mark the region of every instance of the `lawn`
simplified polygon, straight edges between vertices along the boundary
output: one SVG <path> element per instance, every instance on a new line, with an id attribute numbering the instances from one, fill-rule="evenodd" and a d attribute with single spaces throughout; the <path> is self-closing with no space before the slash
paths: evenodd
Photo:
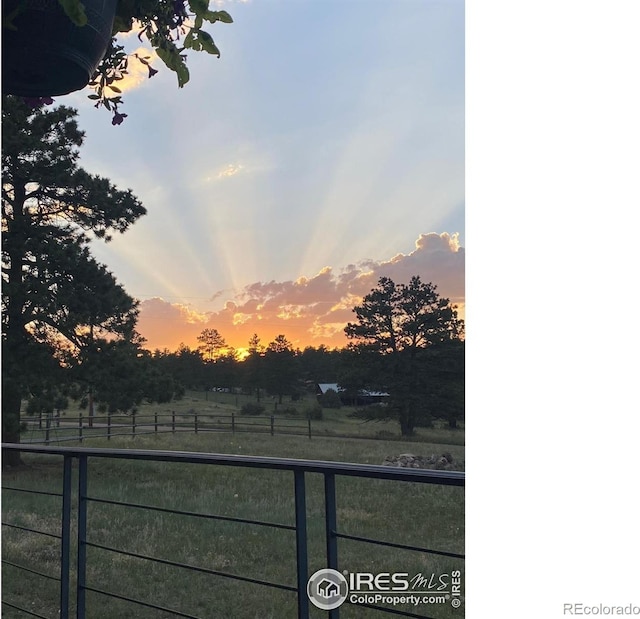
<path id="1" fill-rule="evenodd" d="M 185 516 L 92 502 L 88 509 L 89 541 L 128 551 L 295 587 L 296 557 L 293 531 Z M 293 477 L 292 473 L 231 467 L 92 459 L 89 468 L 89 496 L 203 513 L 293 525 Z M 87 585 L 206 618 L 283 618 L 296 616 L 296 597 L 294 593 L 181 569 L 89 547 Z M 342 533 L 460 553 L 464 552 L 464 491 L 459 488 L 358 478 L 337 478 L 338 530 Z M 420 455 L 449 451 L 458 463 L 464 460 L 463 445 L 404 441 L 269 435 L 212 432 L 195 435 L 185 433 L 90 439 L 85 446 L 189 451 L 255 455 L 380 464 L 386 456 L 409 452 Z M 438 575 L 463 568 L 461 560 L 339 539 L 340 570 Z M 56 582 L 3 565 L 3 597 L 46 617 L 57 616 Z M 3 495 L 3 521 L 52 533 L 59 532 L 60 499 L 4 490 Z M 3 527 L 3 558 L 55 576 L 58 564 L 58 539 Z M 2 485 L 51 491 L 61 489 L 61 461 L 60 457 L 24 455 L 27 468 L 5 473 Z M 321 474 L 307 474 L 307 506 L 310 574 L 324 566 L 324 500 Z M 161 619 L 175 615 L 124 603 L 89 592 L 86 599 L 90 619 L 121 617 Z M 464 616 L 464 606 L 456 610 L 447 605 L 430 608 L 403 607 L 409 611 L 447 619 Z M 343 618 L 392 616 L 346 604 L 340 608 Z M 220 401 L 184 402 L 180 405 L 227 406 L 219 393 Z M 3 618 L 25 616 L 4 607 Z M 312 606 L 311 617 L 327 616 Z"/>

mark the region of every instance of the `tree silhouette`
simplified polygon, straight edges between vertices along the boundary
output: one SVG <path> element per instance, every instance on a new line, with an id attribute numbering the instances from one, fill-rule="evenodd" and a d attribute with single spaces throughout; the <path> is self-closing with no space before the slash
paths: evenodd
<path id="1" fill-rule="evenodd" d="M 256 398 L 260 403 L 261 395 L 261 391 L 264 387 L 264 362 L 265 348 L 260 342 L 258 335 L 254 333 L 248 343 L 248 355 L 242 364 L 245 385 L 253 391 L 255 388 Z"/>
<path id="2" fill-rule="evenodd" d="M 2 309 L 2 374 L 3 442 L 18 442 L 21 398 L 29 393 L 29 387 L 44 378 L 39 370 L 67 354 L 79 356 L 82 344 L 91 338 L 92 318 L 96 321 L 93 327 L 119 338 L 132 337 L 137 307 L 105 269 L 91 258 L 87 248 L 92 237 L 108 241 L 112 232 L 125 232 L 146 210 L 130 190 L 120 191 L 108 179 L 88 173 L 78 165 L 79 151 L 85 135 L 77 126 L 75 110 L 63 106 L 48 110 L 32 109 L 16 97 L 3 97 L 2 122 Z M 18 462 L 17 453 L 6 455 L 9 464 Z"/>
<path id="3" fill-rule="evenodd" d="M 267 389 L 272 393 L 278 395 L 278 401 L 281 405 L 284 394 L 294 394 L 298 380 L 297 370 L 298 370 L 296 355 L 292 345 L 282 333 L 276 337 L 267 347 L 265 354 L 265 376 Z"/>
<path id="4" fill-rule="evenodd" d="M 197 340 L 200 344 L 197 348 L 208 362 L 214 362 L 220 354 L 227 346 L 226 342 L 217 329 L 212 328 L 208 328 L 203 330 L 197 338 Z"/>
<path id="5" fill-rule="evenodd" d="M 408 284 L 396 284 L 389 278 L 380 278 L 377 287 L 364 297 L 361 305 L 353 308 L 358 322 L 346 324 L 345 330 L 346 336 L 356 342 L 353 360 L 366 370 L 367 387 L 389 393 L 390 404 L 387 410 L 389 416 L 399 420 L 402 435 L 412 435 L 417 424 L 428 424 L 432 413 L 436 390 L 443 398 L 441 382 L 437 384 L 434 369 L 434 351 L 462 342 L 464 335 L 464 323 L 457 318 L 457 312 L 448 299 L 440 297 L 432 283 L 423 283 L 418 276 L 413 276 Z"/>

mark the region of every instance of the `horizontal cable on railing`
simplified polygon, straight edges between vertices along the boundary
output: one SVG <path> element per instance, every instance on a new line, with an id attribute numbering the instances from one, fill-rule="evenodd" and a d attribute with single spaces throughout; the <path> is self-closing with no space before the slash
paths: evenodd
<path id="1" fill-rule="evenodd" d="M 2 490 L 8 490 L 27 493 L 43 495 L 62 497 L 63 495 L 62 493 L 58 493 L 43 491 L 39 491 L 14 487 L 2 486 Z"/>
<path id="2" fill-rule="evenodd" d="M 23 608 L 10 603 L 4 600 L 2 600 L 2 604 L 3 604 L 17 610 L 34 617 L 36 617 L 40 619 L 49 619 L 49 618 L 39 614 Z"/>
<path id="3" fill-rule="evenodd" d="M 263 580 L 246 577 L 192 565 L 181 563 L 159 558 L 114 548 L 86 541 L 86 546 L 113 552 L 153 562 L 203 573 L 261 585 L 288 591 L 297 592 L 297 588 L 290 586 Z"/>
<path id="4" fill-rule="evenodd" d="M 21 570 L 26 571 L 45 578 L 57 581 L 59 582 L 61 580 L 60 577 L 52 576 L 32 569 L 9 561 L 2 558 L 2 563 L 6 564 Z"/>
<path id="5" fill-rule="evenodd" d="M 389 547 L 415 551 L 454 558 L 463 559 L 466 557 L 461 554 L 424 548 L 415 546 L 395 543 L 368 538 L 333 532 L 334 535 L 339 538 L 363 542 Z"/>
<path id="6" fill-rule="evenodd" d="M 46 532 L 25 527 L 9 523 L 1 522 L 2 526 L 6 526 L 12 528 L 47 536 L 52 537 L 57 539 L 61 539 L 61 536 L 59 535 Z"/>
<path id="7" fill-rule="evenodd" d="M 85 500 L 100 503 L 130 507 L 173 514 L 209 519 L 251 524 L 289 530 L 295 530 L 295 526 L 254 520 L 217 515 L 205 514 L 197 512 L 186 511 L 147 505 L 91 497 L 87 496 Z"/>
<path id="8" fill-rule="evenodd" d="M 170 613 L 176 616 L 188 619 L 202 619 L 199 617 L 195 616 L 147 602 L 121 595 L 87 586 L 85 585 L 84 590 L 89 591 L 136 604 L 146 607 Z"/>

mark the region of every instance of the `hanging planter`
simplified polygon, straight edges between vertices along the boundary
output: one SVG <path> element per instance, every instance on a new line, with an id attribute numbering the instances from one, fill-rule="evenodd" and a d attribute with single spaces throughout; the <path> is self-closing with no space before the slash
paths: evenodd
<path id="1" fill-rule="evenodd" d="M 117 0 L 82 0 L 88 23 L 80 27 L 72 22 L 61 7 L 59 0 L 3 0 L 2 57 L 2 93 L 31 97 L 47 97 L 66 94 L 84 88 L 88 83 L 104 55 L 111 39 Z"/>
<path id="2" fill-rule="evenodd" d="M 120 124 L 127 115 L 118 111 L 122 101 L 120 83 L 128 73 L 130 60 L 135 59 L 147 67 L 150 77 L 159 72 L 151 66 L 152 56 L 136 52 L 128 54 L 118 38 L 133 31 L 142 43 L 145 39 L 154 55 L 176 74 L 179 87 L 183 87 L 190 78 L 186 63 L 188 53 L 201 51 L 219 57 L 220 53 L 210 34 L 204 30 L 205 24 L 232 23 L 233 19 L 227 12 L 210 10 L 208 5 L 219 0 L 2 0 L 2 93 L 45 100 L 87 87 L 94 92 L 88 95 L 96 107 L 104 107 L 113 115 L 112 124 Z"/>

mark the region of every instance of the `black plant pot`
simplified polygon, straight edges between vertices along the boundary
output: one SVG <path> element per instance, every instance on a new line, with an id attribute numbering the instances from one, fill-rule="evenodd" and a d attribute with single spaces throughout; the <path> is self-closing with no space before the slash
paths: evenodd
<path id="1" fill-rule="evenodd" d="M 13 20 L 15 30 L 4 27 L 2 31 L 2 93 L 33 97 L 41 97 L 61 95 L 82 89 L 87 84 L 105 53 L 111 37 L 117 0 L 83 0 L 88 23 L 80 28 L 71 22 L 61 8 L 58 0 L 2 0 L 3 17 L 10 14 L 20 3 L 24 7 Z"/>

